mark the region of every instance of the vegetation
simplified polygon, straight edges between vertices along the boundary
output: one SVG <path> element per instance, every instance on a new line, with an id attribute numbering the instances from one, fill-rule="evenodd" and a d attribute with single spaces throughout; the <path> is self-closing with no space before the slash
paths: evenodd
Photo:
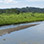
<path id="1" fill-rule="evenodd" d="M 36 13 L 28 12 L 26 13 L 18 13 L 20 14 L 13 13 L 9 14 L 5 13 L 0 14 L 0 25 L 4 25 L 17 24 L 26 22 L 30 22 L 39 21 L 43 21 L 44 19 L 44 13 Z"/>
<path id="2" fill-rule="evenodd" d="M 44 19 L 44 8 L 39 8 L 31 7 L 28 7 L 24 8 L 17 8 L 5 9 L 0 9 L 0 25 L 4 25 L 17 24 L 27 22 L 39 21 L 43 21 Z"/>
<path id="3" fill-rule="evenodd" d="M 26 7 L 24 8 L 16 8 L 4 9 L 0 9 L 0 14 L 5 13 L 9 14 L 13 13 L 17 13 L 17 14 L 21 13 L 32 12 L 43 13 L 44 13 L 44 8 L 40 8 L 30 7 Z"/>

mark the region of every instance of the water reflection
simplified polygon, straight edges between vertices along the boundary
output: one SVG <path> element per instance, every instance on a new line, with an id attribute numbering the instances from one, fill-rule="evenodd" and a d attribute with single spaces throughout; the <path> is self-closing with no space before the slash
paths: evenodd
<path id="1" fill-rule="evenodd" d="M 28 25 L 20 26 L 13 28 L 8 29 L 0 30 L 0 36 L 4 35 L 4 34 L 8 33 L 8 34 L 14 31 L 16 31 L 26 28 L 37 25 L 38 24 L 30 24 L 32 25 Z"/>
<path id="2" fill-rule="evenodd" d="M 9 34 L 8 33 L 2 36 L 0 36 L 0 44 L 44 44 L 44 22 L 42 22 L 38 25 L 34 26 L 23 29 L 24 30 L 15 31 Z"/>
<path id="3" fill-rule="evenodd" d="M 10 25 L 4 26 L 0 26 L 0 30 L 6 29 L 13 28 L 20 26 L 27 25 L 34 24 L 38 24 L 42 22 L 43 21 L 39 22 L 35 22 L 31 23 L 26 23 L 14 25 Z"/>

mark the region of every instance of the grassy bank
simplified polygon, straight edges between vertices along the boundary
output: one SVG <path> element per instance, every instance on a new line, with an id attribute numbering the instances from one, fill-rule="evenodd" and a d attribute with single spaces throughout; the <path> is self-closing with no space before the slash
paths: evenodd
<path id="1" fill-rule="evenodd" d="M 0 25 L 4 25 L 17 24 L 26 22 L 30 22 L 39 21 L 44 21 L 44 13 L 33 13 L 29 12 L 31 13 L 26 13 L 14 14 L 15 13 L 11 14 L 7 14 L 7 13 L 0 14 Z"/>

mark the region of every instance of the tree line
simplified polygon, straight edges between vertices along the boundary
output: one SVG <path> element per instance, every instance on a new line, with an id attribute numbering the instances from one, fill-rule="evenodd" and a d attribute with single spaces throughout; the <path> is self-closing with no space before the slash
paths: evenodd
<path id="1" fill-rule="evenodd" d="M 23 8 L 16 8 L 4 9 L 0 9 L 0 14 L 5 13 L 9 13 L 7 14 L 14 13 L 19 14 L 20 13 L 31 12 L 36 13 L 34 12 L 40 13 L 44 13 L 44 8 L 40 8 L 30 7 L 25 7 Z"/>

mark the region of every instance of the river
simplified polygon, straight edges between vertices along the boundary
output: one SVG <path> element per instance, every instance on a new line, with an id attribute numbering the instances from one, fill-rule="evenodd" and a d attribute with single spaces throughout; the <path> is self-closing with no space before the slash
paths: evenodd
<path id="1" fill-rule="evenodd" d="M 44 44 L 44 21 L 42 21 L 40 22 L 28 23 L 15 25 L 3 26 L 0 27 L 0 31 L 6 29 L 12 28 L 25 25 L 34 24 L 40 24 L 38 25 L 37 25 L 23 29 L 9 33 L 3 34 L 5 35 L 0 36 L 0 44 Z M 0 34 L 1 34 L 1 33 L 0 32 Z"/>

